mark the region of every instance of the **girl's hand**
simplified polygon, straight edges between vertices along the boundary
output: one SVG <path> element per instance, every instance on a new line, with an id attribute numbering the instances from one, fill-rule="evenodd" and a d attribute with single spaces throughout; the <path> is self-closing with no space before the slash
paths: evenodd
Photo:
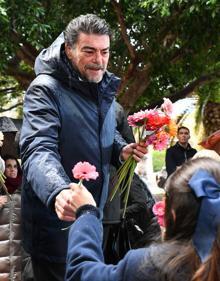
<path id="1" fill-rule="evenodd" d="M 96 203 L 92 195 L 87 189 L 86 187 L 81 184 L 80 187 L 78 184 L 72 183 L 71 182 L 70 187 L 72 191 L 72 201 L 71 201 L 75 212 L 76 212 L 78 208 L 82 206 L 87 204 L 91 205 L 96 206 Z"/>

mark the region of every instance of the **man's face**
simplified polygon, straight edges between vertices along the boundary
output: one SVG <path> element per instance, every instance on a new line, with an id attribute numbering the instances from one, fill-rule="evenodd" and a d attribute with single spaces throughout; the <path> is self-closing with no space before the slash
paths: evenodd
<path id="1" fill-rule="evenodd" d="M 104 35 L 90 34 L 80 33 L 77 42 L 73 47 L 66 45 L 65 48 L 66 53 L 73 65 L 79 72 L 83 78 L 90 82 L 94 82 L 97 83 L 101 81 L 106 70 L 108 65 L 109 55 L 110 39 L 108 35 Z"/>
<path id="2" fill-rule="evenodd" d="M 190 137 L 190 134 L 188 130 L 183 128 L 184 129 L 180 129 L 177 135 L 177 136 L 179 143 L 185 145 L 183 144 L 187 144 Z"/>

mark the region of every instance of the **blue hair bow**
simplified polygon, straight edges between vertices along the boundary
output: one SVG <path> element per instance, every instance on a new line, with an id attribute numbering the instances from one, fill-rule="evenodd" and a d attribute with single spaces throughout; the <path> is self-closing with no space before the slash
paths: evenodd
<path id="1" fill-rule="evenodd" d="M 192 176 L 189 182 L 189 185 L 194 192 L 197 197 L 202 199 L 201 204 L 200 210 L 196 227 L 193 237 L 193 243 L 196 250 L 202 262 L 204 262 L 211 253 L 214 241 L 216 237 L 218 226 L 220 222 L 220 186 L 215 179 L 210 173 L 205 170 L 200 169 Z"/>

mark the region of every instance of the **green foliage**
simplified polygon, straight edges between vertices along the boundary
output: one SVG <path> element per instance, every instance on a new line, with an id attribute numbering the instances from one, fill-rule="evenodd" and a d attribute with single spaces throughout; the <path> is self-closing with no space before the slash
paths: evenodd
<path id="1" fill-rule="evenodd" d="M 20 87 L 16 80 L 9 76 L 0 76 L 0 112 L 4 112 L 6 108 L 8 108 L 12 106 L 21 102 L 22 101 L 23 91 Z M 22 116 L 22 106 L 19 106 L 15 109 L 17 110 L 17 114 L 18 116 Z"/>
<path id="2" fill-rule="evenodd" d="M 129 101 L 131 94 L 129 90 L 140 73 L 147 68 L 149 69 L 142 83 L 137 84 L 134 93 L 138 92 L 143 83 L 147 84 L 133 101 L 132 106 L 134 110 L 146 107 L 152 103 L 156 103 L 164 97 L 174 96 L 192 82 L 201 76 L 220 72 L 220 40 L 219 36 L 220 24 L 220 3 L 216 0 L 197 0 L 193 1 L 183 0 L 142 0 L 136 1 L 124 0 L 118 1 L 108 0 L 95 0 L 91 1 L 85 0 L 58 0 L 51 1 L 35 0 L 31 1 L 25 0 L 14 0 L 10 1 L 0 0 L 0 74 L 14 76 L 23 89 L 27 87 L 26 74 L 32 74 L 34 62 L 34 58 L 41 49 L 48 46 L 60 33 L 69 21 L 80 14 L 95 13 L 105 18 L 110 24 L 113 30 L 113 39 L 111 47 L 111 56 L 109 66 L 109 70 L 121 77 L 128 80 L 126 85 L 122 91 Z M 124 22 L 128 38 L 126 43 L 120 29 L 119 19 L 113 4 L 117 2 L 121 10 L 121 18 Z M 209 92 L 215 91 L 219 80 L 219 76 L 215 76 L 213 83 L 209 84 Z M 135 59 L 132 58 L 127 44 L 134 48 Z M 127 72 L 131 64 L 135 65 L 132 74 L 127 76 Z M 13 72 L 10 67 L 13 60 Z M 26 80 L 22 81 L 22 72 Z M 15 70 L 20 73 L 16 77 Z M 21 48 L 25 49 L 21 54 Z"/>

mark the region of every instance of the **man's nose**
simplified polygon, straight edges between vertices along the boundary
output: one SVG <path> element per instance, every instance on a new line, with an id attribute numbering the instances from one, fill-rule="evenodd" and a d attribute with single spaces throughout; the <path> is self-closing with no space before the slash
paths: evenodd
<path id="1" fill-rule="evenodd" d="M 102 64 L 102 55 L 100 51 L 97 51 L 94 56 L 94 62 L 98 64 Z"/>

